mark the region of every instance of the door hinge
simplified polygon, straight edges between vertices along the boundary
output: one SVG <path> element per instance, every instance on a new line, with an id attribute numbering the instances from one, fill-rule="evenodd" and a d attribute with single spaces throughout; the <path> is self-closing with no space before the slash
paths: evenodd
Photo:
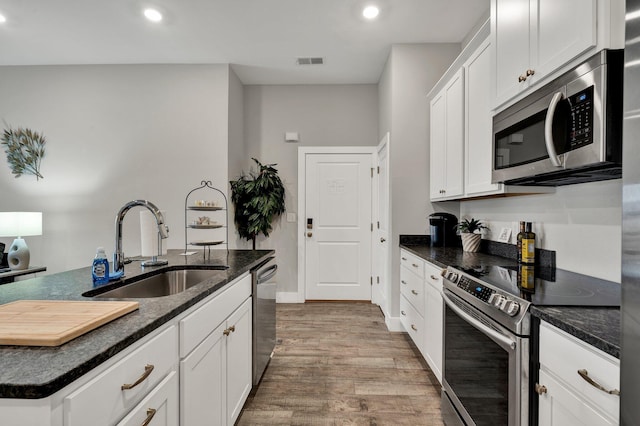
<path id="1" fill-rule="evenodd" d="M 371 224 L 371 232 L 373 232 L 374 228 L 374 226 L 372 222 Z"/>
<path id="2" fill-rule="evenodd" d="M 377 221 L 377 228 L 380 229 L 380 223 L 381 222 Z"/>
<path id="3" fill-rule="evenodd" d="M 370 280 L 370 285 L 373 285 L 373 278 L 371 275 Z"/>
<path id="4" fill-rule="evenodd" d="M 380 166 L 377 166 L 377 174 L 380 174 Z"/>
<path id="5" fill-rule="evenodd" d="M 374 174 L 374 169 L 372 166 L 371 171 L 371 178 L 373 178 Z"/>
<path id="6" fill-rule="evenodd" d="M 380 277 L 378 276 L 377 275 L 376 280 L 377 284 L 381 283 L 380 282 Z"/>

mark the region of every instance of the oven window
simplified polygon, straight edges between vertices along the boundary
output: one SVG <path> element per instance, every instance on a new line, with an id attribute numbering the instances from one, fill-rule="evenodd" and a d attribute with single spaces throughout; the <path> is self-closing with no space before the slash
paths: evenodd
<path id="1" fill-rule="evenodd" d="M 445 379 L 470 416 L 478 426 L 508 425 L 509 421 L 508 404 L 509 395 L 508 391 L 509 383 L 509 354 L 488 337 L 466 322 L 451 310 L 445 307 L 445 324 L 444 373 Z"/>

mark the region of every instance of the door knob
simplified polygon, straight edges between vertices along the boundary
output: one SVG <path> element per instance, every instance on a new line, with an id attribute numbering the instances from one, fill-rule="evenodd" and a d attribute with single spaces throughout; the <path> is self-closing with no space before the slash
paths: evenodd
<path id="1" fill-rule="evenodd" d="M 385 238 L 381 237 L 380 240 L 381 243 L 383 243 L 387 240 Z"/>
<path id="2" fill-rule="evenodd" d="M 312 237 L 312 232 L 307 232 L 307 237 Z"/>

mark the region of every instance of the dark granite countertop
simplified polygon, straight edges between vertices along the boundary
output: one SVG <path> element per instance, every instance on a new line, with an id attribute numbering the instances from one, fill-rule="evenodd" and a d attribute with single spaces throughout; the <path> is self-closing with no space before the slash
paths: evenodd
<path id="1" fill-rule="evenodd" d="M 619 358 L 620 350 L 620 307 L 579 307 L 549 306 L 533 306 L 529 309 L 532 315 L 546 321 L 580 339 L 615 357 Z M 430 247 L 428 236 L 400 236 L 400 247 L 437 266 L 444 268 L 451 265 L 470 267 L 480 264 L 491 266 L 516 266 L 518 262 L 511 257 L 510 245 L 495 243 L 486 244 L 482 247 L 493 254 L 483 253 L 464 253 L 461 247 Z M 578 275 L 564 270 L 563 274 Z M 547 257 L 555 262 L 555 255 Z M 590 277 L 591 282 L 598 280 Z"/>
<path id="2" fill-rule="evenodd" d="M 213 265 L 228 265 L 230 269 L 217 271 L 214 277 L 179 294 L 156 298 L 136 299 L 140 304 L 139 309 L 100 327 L 58 347 L 0 346 L 0 398 L 20 398 L 35 399 L 49 396 L 88 372 L 132 344 L 259 264 L 268 256 L 274 254 L 274 250 L 230 250 L 228 256 L 225 250 L 211 250 L 211 259 L 203 260 L 202 252 L 189 256 L 181 256 L 182 250 L 170 250 L 166 258 L 170 261 L 168 266 L 141 268 L 139 261 L 124 266 L 126 278 L 149 275 L 159 270 L 180 266 Z M 0 304 L 21 300 L 93 300 L 81 295 L 93 289 L 90 266 L 66 272 L 39 277 L 0 286 Z M 109 283 L 110 287 L 119 284 Z"/>

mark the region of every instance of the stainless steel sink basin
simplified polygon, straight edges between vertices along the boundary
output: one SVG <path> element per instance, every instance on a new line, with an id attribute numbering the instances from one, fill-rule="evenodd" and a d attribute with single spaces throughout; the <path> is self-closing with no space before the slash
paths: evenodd
<path id="1" fill-rule="evenodd" d="M 150 298 L 167 296 L 177 294 L 187 289 L 205 281 L 214 276 L 219 270 L 227 269 L 227 267 L 218 267 L 215 269 L 183 269 L 164 271 L 152 276 L 137 280 L 132 277 L 132 282 L 108 291 L 102 292 L 98 289 L 82 294 L 88 297 L 111 298 Z"/>

